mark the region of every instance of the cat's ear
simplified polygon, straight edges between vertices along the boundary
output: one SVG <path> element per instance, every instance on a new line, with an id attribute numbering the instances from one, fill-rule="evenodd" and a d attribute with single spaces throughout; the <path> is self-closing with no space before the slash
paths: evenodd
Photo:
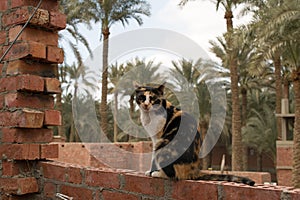
<path id="1" fill-rule="evenodd" d="M 165 82 L 159 86 L 158 89 L 158 90 L 162 96 L 164 94 L 164 90 L 166 82 Z"/>
<path id="2" fill-rule="evenodd" d="M 134 81 L 133 80 L 133 85 L 135 89 L 137 89 L 141 86 L 140 85 L 138 82 Z"/>

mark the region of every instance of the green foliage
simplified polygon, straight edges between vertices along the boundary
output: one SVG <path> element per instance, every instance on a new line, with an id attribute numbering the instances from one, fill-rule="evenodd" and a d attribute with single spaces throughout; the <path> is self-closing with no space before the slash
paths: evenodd
<path id="1" fill-rule="evenodd" d="M 266 92 L 260 92 L 256 90 L 249 95 L 249 105 L 250 111 L 248 114 L 246 125 L 242 128 L 243 140 L 244 143 L 253 148 L 260 154 L 265 153 L 270 156 L 272 160 L 276 161 L 276 142 L 277 136 L 276 123 L 276 119 L 274 113 L 274 108 L 275 102 L 274 95 L 268 91 Z"/>

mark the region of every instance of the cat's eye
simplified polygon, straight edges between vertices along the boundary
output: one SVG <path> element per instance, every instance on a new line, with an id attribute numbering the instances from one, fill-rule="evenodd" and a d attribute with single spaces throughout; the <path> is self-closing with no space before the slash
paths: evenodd
<path id="1" fill-rule="evenodd" d="M 137 100 L 140 101 L 145 101 L 146 100 L 146 96 L 145 95 L 141 95 L 137 97 Z"/>
<path id="2" fill-rule="evenodd" d="M 158 98 L 156 96 L 150 96 L 150 101 L 154 101 Z"/>

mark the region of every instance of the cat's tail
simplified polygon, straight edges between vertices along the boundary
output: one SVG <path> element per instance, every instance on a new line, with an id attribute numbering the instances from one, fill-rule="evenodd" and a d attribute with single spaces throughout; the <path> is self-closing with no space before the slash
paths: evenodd
<path id="1" fill-rule="evenodd" d="M 246 184 L 252 186 L 255 184 L 255 181 L 252 180 L 246 177 L 237 176 L 233 175 L 225 174 L 204 174 L 202 172 L 200 176 L 195 179 L 199 180 L 203 180 L 218 181 L 224 181 L 240 183 Z"/>

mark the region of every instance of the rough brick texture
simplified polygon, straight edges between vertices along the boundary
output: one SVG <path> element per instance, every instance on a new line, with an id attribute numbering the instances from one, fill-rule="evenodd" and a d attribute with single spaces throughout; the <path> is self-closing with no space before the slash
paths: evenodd
<path id="1" fill-rule="evenodd" d="M 27 177 L 29 178 L 0 178 L 0 189 L 6 191 L 6 193 L 12 194 L 21 195 L 29 193 L 33 193 L 38 192 L 38 184 L 36 179 L 32 177 Z"/>
<path id="2" fill-rule="evenodd" d="M 58 79 L 54 78 L 46 78 L 44 79 L 45 81 L 45 92 L 50 93 L 55 93 L 53 94 L 61 93 L 60 85 L 60 81 Z"/>
<path id="3" fill-rule="evenodd" d="M 44 113 L 45 114 L 44 117 L 45 117 L 44 120 L 44 125 L 49 126 L 60 126 L 62 122 L 61 115 L 60 111 L 54 110 L 45 110 Z"/>
<path id="4" fill-rule="evenodd" d="M 42 128 L 44 120 L 44 113 L 36 110 L 23 109 L 21 110 L 17 110 L 13 112 L 5 111 L 7 112 L 0 112 L 0 127 L 10 127 L 29 128 Z"/>
<path id="5" fill-rule="evenodd" d="M 11 75 L 11 76 L 28 74 L 41 76 L 44 77 L 52 77 L 52 78 L 57 76 L 57 65 L 53 64 L 43 63 L 39 62 L 35 62 L 31 60 L 15 60 L 17 61 L 13 61 L 9 62 L 5 71 L 7 75 Z"/>
<path id="6" fill-rule="evenodd" d="M 13 8 L 25 6 L 36 6 L 39 2 L 39 0 L 15 0 L 11 1 L 11 8 Z M 40 7 L 42 9 L 44 9 L 50 11 L 58 11 L 59 7 L 59 5 L 57 1 L 55 0 L 46 0 L 44 1 L 43 1 Z"/>
<path id="7" fill-rule="evenodd" d="M 3 99 L 0 98 L 0 109 L 3 108 L 23 108 L 42 109 L 53 109 L 54 107 L 54 99 L 52 96 L 40 94 L 39 95 L 35 94 L 22 93 L 18 92 L 13 92 L 15 93 L 10 93 L 3 95 Z"/>
<path id="8" fill-rule="evenodd" d="M 12 60 L 26 58 L 32 58 L 38 60 L 46 60 L 46 46 L 45 44 L 31 41 L 29 42 L 23 42 L 14 44 L 11 49 L 5 57 L 4 59 L 7 60 Z M 2 49 L 5 51 L 8 47 L 9 46 L 6 46 Z"/>
<path id="9" fill-rule="evenodd" d="M 18 41 L 24 40 L 27 41 L 32 41 L 49 45 L 57 46 L 58 44 L 58 34 L 55 32 L 51 32 L 33 28 L 27 27 L 27 29 L 26 27 L 20 36 L 19 35 Z M 19 25 L 19 26 L 14 27 L 9 30 L 9 41 L 12 42 L 15 38 L 22 28 L 23 27 Z"/>
<path id="10" fill-rule="evenodd" d="M 2 78 L 0 80 L 0 92 L 11 91 L 19 91 L 38 92 L 43 92 L 44 90 L 44 81 L 42 77 L 31 75 L 19 75 L 21 76 Z"/>
<path id="11" fill-rule="evenodd" d="M 2 159 L 17 160 L 31 160 L 42 159 L 53 158 L 57 158 L 58 154 L 58 149 L 57 144 L 2 144 L 0 147 L 0 154 Z"/>
<path id="12" fill-rule="evenodd" d="M 21 128 L 2 128 L 2 138 L 1 142 L 6 143 L 48 143 L 52 141 L 53 137 L 53 131 L 50 129 L 42 128 L 44 129 L 35 129 L 29 128 L 25 129 Z"/>
<path id="13" fill-rule="evenodd" d="M 61 125 L 61 115 L 59 111 L 54 110 L 54 94 L 60 93 L 60 82 L 56 79 L 58 70 L 58 63 L 62 63 L 64 58 L 63 50 L 58 47 L 58 30 L 66 28 L 66 16 L 60 13 L 58 0 L 44 0 L 32 19 L 16 41 L 10 50 L 8 49 L 27 21 L 34 11 L 40 0 L 1 0 L 0 7 L 0 55 L 2 56 L 5 51 L 9 50 L 0 65 L 0 200 L 31 199 L 45 199 L 40 194 L 44 182 L 36 178 L 38 176 L 37 165 L 40 160 L 54 159 L 58 157 L 58 144 L 49 143 L 53 140 L 53 131 L 49 126 L 54 126 Z M 70 175 L 70 180 L 75 183 L 79 181 L 78 176 Z M 74 173 L 78 169 L 73 169 Z"/>
<path id="14" fill-rule="evenodd" d="M 30 22 L 31 25 L 45 28 L 55 30 L 60 30 L 65 28 L 66 26 L 66 16 L 58 12 L 54 11 L 50 11 L 42 9 L 38 9 L 37 13 L 34 16 Z M 4 27 L 22 24 L 24 24 L 32 14 L 33 8 L 32 6 L 22 6 L 24 7 L 20 7 L 9 10 L 5 12 L 4 13 L 2 17 L 2 22 Z"/>
<path id="15" fill-rule="evenodd" d="M 277 167 L 276 172 L 277 170 L 277 176 L 278 184 L 283 185 L 290 186 L 294 185 L 292 183 L 292 170 L 293 156 L 292 158 L 293 152 L 293 141 L 277 141 Z"/>
<path id="16" fill-rule="evenodd" d="M 212 181 L 189 181 L 191 180 L 176 181 L 147 177 L 140 173 L 134 173 L 129 170 L 115 170 L 106 168 L 98 169 L 56 162 L 42 162 L 40 165 L 41 172 L 43 172 L 42 178 L 44 182 L 42 192 L 42 196 L 54 199 L 56 193 L 61 193 L 74 198 L 74 200 L 83 198 L 88 199 L 109 199 L 140 199 L 190 199 L 197 200 L 202 199 L 206 200 L 231 199 L 243 199 L 247 200 L 258 199 L 285 199 L 295 200 L 300 198 L 300 191 L 292 188 L 283 186 L 257 185 L 253 187 L 241 184 Z M 74 178 L 69 177 L 76 177 L 74 183 Z"/>

